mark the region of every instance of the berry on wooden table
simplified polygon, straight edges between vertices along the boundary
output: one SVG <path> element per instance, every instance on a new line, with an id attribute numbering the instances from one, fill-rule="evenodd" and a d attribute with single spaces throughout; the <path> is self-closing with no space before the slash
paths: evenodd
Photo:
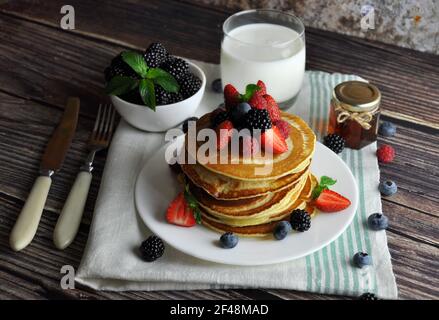
<path id="1" fill-rule="evenodd" d="M 377 151 L 376 153 L 378 158 L 378 161 L 382 163 L 388 163 L 392 162 L 395 156 L 395 152 L 394 148 L 389 145 L 383 144 L 385 145 L 380 146 Z"/>
<path id="2" fill-rule="evenodd" d="M 387 180 L 385 181 L 380 183 L 379 188 L 380 191 L 382 195 L 386 196 L 390 196 L 396 193 L 397 191 L 397 186 L 395 182 L 391 180 Z"/>
<path id="3" fill-rule="evenodd" d="M 396 126 L 392 123 L 387 121 L 383 121 L 379 127 L 379 132 L 382 136 L 387 137 L 391 137 L 395 135 L 396 131 Z"/>

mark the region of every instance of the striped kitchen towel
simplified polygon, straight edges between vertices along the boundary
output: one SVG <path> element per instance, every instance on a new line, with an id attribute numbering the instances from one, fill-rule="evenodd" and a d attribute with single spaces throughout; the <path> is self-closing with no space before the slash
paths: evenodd
<path id="1" fill-rule="evenodd" d="M 86 249 L 76 278 L 78 282 L 99 290 L 179 290 L 233 288 L 257 288 L 290 289 L 332 294 L 358 296 L 365 292 L 372 292 L 383 298 L 397 298 L 397 292 L 385 231 L 374 232 L 367 228 L 367 216 L 381 210 L 381 200 L 378 190 L 379 170 L 375 154 L 376 144 L 370 145 L 360 151 L 346 150 L 341 154 L 342 159 L 348 164 L 357 180 L 360 192 L 360 199 L 358 211 L 351 225 L 338 239 L 318 252 L 303 258 L 282 264 L 253 267 L 244 267 L 216 264 L 193 258 L 168 247 L 163 257 L 153 263 L 144 263 L 133 250 L 150 233 L 136 214 L 133 194 L 136 177 L 147 159 L 165 142 L 163 134 L 141 132 L 122 121 L 115 134 L 109 150 Z M 296 103 L 288 111 L 297 114 L 309 122 L 319 139 L 325 134 L 332 87 L 344 80 L 360 79 L 356 76 L 309 71 L 305 77 L 303 88 Z M 207 90 L 196 116 L 200 116 L 216 107 L 222 101 L 222 96 Z M 366 251 L 373 256 L 373 267 L 358 269 L 351 265 L 352 256 L 359 251 Z M 205 72 L 208 84 L 219 76 L 219 65 L 196 62 Z"/>

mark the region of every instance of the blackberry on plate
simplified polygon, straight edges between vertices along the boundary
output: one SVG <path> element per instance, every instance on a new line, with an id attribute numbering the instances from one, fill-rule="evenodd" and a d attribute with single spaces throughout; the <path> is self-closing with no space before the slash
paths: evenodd
<path id="1" fill-rule="evenodd" d="M 184 78 L 189 72 L 189 67 L 188 63 L 184 60 L 180 58 L 172 57 L 170 57 L 160 65 L 160 69 L 161 68 L 166 71 L 170 74 L 178 81 Z"/>
<path id="2" fill-rule="evenodd" d="M 379 300 L 375 294 L 371 293 L 365 293 L 360 296 L 360 300 Z"/>
<path id="3" fill-rule="evenodd" d="M 324 145 L 328 147 L 330 149 L 337 154 L 338 154 L 343 151 L 345 144 L 345 139 L 342 137 L 336 134 L 330 134 L 324 137 Z"/>
<path id="4" fill-rule="evenodd" d="M 182 95 L 185 99 L 194 95 L 201 87 L 202 82 L 198 77 L 191 73 L 187 73 L 179 82 L 180 86 L 180 91 Z"/>
<path id="5" fill-rule="evenodd" d="M 309 230 L 309 229 L 311 225 L 311 218 L 307 211 L 306 211 L 302 209 L 294 209 L 290 217 L 290 222 L 293 230 L 294 230 L 302 232 Z"/>
<path id="6" fill-rule="evenodd" d="M 167 51 L 164 46 L 160 43 L 152 43 L 145 51 L 143 54 L 144 59 L 148 67 L 156 68 L 157 67 L 165 61 L 169 56 L 168 52 Z"/>
<path id="7" fill-rule="evenodd" d="M 140 247 L 140 252 L 142 256 L 142 257 L 145 261 L 150 262 L 154 261 L 162 256 L 164 252 L 165 248 L 165 247 L 162 240 L 158 237 L 154 235 L 153 235 L 149 237 L 144 241 L 143 241 Z"/>
<path id="8" fill-rule="evenodd" d="M 244 121 L 245 121 L 245 125 L 249 130 L 258 129 L 262 131 L 262 132 L 271 128 L 272 128 L 272 124 L 268 110 L 264 109 L 250 109 L 245 116 Z"/>
<path id="9" fill-rule="evenodd" d="M 106 68 L 104 72 L 105 78 L 107 82 L 111 80 L 114 76 L 126 76 L 131 77 L 136 79 L 141 78 L 137 74 L 129 65 L 124 62 L 122 57 L 120 53 L 119 55 L 112 59 L 110 66 Z"/>
<path id="10" fill-rule="evenodd" d="M 213 129 L 214 128 L 215 128 L 220 124 L 225 121 L 229 119 L 229 115 L 228 112 L 224 111 L 220 111 L 212 117 L 211 121 Z"/>

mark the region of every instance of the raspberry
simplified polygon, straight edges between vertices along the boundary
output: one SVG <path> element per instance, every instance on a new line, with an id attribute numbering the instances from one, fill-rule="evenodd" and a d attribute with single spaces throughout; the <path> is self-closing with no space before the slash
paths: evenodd
<path id="1" fill-rule="evenodd" d="M 395 156 L 395 152 L 394 148 L 389 145 L 387 145 L 385 144 L 378 148 L 377 152 L 376 152 L 378 159 L 378 161 L 384 163 L 388 163 L 392 162 Z"/>
<path id="2" fill-rule="evenodd" d="M 284 139 L 286 139 L 289 137 L 291 128 L 290 129 L 290 125 L 287 121 L 283 120 L 279 120 L 275 122 L 275 126 L 279 129 Z"/>

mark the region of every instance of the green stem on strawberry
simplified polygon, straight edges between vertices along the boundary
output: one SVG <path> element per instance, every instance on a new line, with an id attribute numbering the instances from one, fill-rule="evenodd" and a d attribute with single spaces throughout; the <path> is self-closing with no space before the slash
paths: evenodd
<path id="1" fill-rule="evenodd" d="M 194 196 L 191 193 L 189 189 L 189 184 L 185 183 L 184 197 L 187 202 L 189 206 L 193 211 L 195 220 L 196 220 L 197 224 L 201 224 L 201 211 L 200 211 L 198 202 Z"/>
<path id="2" fill-rule="evenodd" d="M 338 181 L 327 176 L 322 176 L 320 179 L 320 183 L 314 188 L 312 194 L 312 198 L 314 199 L 318 198 L 322 191 L 328 189 L 330 188 L 328 187 L 333 185 Z"/>

